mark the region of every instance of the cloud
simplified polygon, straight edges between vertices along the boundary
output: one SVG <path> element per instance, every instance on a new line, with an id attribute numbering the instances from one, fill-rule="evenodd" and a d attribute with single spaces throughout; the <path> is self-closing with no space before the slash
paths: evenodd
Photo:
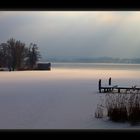
<path id="1" fill-rule="evenodd" d="M 8 11 L 6 12 L 1 10 L 0 15 L 0 31 L 1 29 L 0 36 L 1 42 L 5 41 L 11 37 L 15 38 L 28 43 L 33 42 L 37 43 L 44 55 L 46 53 L 48 57 L 59 56 L 57 57 L 63 56 L 67 57 L 68 56 L 111 56 L 128 57 L 139 56 L 140 46 L 139 48 L 140 40 L 139 42 L 140 30 L 139 26 L 140 24 L 140 11 L 135 12 L 119 11 Z"/>

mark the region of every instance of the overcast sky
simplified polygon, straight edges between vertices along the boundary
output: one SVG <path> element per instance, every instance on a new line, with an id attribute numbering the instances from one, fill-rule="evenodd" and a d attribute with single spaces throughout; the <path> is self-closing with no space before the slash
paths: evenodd
<path id="1" fill-rule="evenodd" d="M 61 58 L 80 57 L 100 57 L 104 56 L 126 58 L 131 58 L 140 57 L 140 11 L 75 11 L 23 11 L 0 11 L 0 43 L 5 42 L 12 37 L 16 39 L 26 43 L 28 46 L 30 42 L 36 43 L 40 49 L 42 56 L 50 58 L 55 57 Z"/>

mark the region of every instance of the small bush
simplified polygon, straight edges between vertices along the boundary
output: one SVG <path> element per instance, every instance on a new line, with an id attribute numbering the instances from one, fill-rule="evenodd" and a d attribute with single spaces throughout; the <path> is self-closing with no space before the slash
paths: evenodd
<path id="1" fill-rule="evenodd" d="M 110 120 L 117 122 L 126 122 L 126 121 L 132 124 L 135 124 L 140 122 L 140 95 L 139 93 L 135 93 L 131 92 L 130 94 L 120 93 L 107 93 L 105 97 L 105 105 L 101 105 L 105 107 L 101 110 L 98 105 L 95 116 L 96 117 L 100 118 L 104 116 L 103 111 L 104 113 L 103 109 L 106 109 L 107 111 L 107 118 L 108 116 Z"/>
<path id="2" fill-rule="evenodd" d="M 120 121 L 121 122 L 127 121 L 128 117 L 127 115 L 127 111 L 125 107 L 123 108 L 119 108 L 115 107 L 117 108 L 109 108 L 108 112 L 108 116 L 110 119 L 110 120 L 118 122 Z"/>
<path id="3" fill-rule="evenodd" d="M 133 124 L 140 122 L 140 94 L 136 93 L 135 94 L 130 96 L 128 104 L 128 115 L 129 123 L 130 121 L 132 125 Z"/>
<path id="4" fill-rule="evenodd" d="M 103 108 L 102 107 L 98 105 L 96 110 L 95 113 L 95 117 L 98 118 L 103 118 Z"/>
<path id="5" fill-rule="evenodd" d="M 140 122 L 140 108 L 138 107 L 133 107 L 132 110 L 129 115 L 129 119 L 128 117 L 130 123 L 132 124 L 136 124 Z"/>

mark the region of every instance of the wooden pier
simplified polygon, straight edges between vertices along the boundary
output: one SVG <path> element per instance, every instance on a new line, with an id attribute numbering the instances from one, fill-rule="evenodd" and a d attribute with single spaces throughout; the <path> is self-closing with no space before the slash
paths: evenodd
<path id="1" fill-rule="evenodd" d="M 125 87 L 116 85 L 112 86 L 111 83 L 111 78 L 109 78 L 108 86 L 102 86 L 101 83 L 101 79 L 99 79 L 98 87 L 99 89 L 99 93 L 113 92 L 115 89 L 119 94 L 120 92 L 125 90 L 126 92 L 129 91 L 140 91 L 140 86 L 139 88 L 135 86 L 129 87 Z"/>

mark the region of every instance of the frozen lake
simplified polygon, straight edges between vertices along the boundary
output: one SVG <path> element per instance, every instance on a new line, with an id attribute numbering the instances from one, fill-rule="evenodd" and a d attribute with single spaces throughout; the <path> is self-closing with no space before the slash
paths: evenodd
<path id="1" fill-rule="evenodd" d="M 131 129 L 136 128 L 140 129 L 140 126 L 132 126 L 127 123 L 115 123 L 110 121 L 106 119 L 98 119 L 94 117 L 94 113 L 98 102 L 104 95 L 98 93 L 98 80 L 101 79 L 103 83 L 107 84 L 109 77 L 112 77 L 112 84 L 133 85 L 140 85 L 140 66 L 138 65 L 125 66 L 121 64 L 120 66 L 115 65 L 107 66 L 103 65 L 103 67 L 100 65 L 92 67 L 85 67 L 85 63 L 82 69 L 82 64 L 74 66 L 69 64 L 52 64 L 52 71 L 29 71 L 7 72 L 0 72 L 0 129 L 114 129 L 119 129 L 126 128 Z"/>

